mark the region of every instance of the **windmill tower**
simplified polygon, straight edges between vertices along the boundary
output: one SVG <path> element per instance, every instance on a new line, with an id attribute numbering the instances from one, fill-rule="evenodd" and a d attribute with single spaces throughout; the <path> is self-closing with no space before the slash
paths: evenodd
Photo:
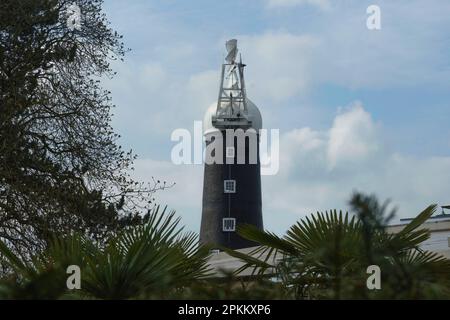
<path id="1" fill-rule="evenodd" d="M 206 142 L 206 157 L 205 161 L 200 241 L 204 243 L 220 245 L 235 249 L 250 247 L 256 244 L 240 237 L 236 232 L 237 225 L 250 224 L 262 229 L 263 225 L 262 216 L 260 162 L 259 153 L 259 131 L 262 127 L 262 117 L 256 105 L 249 100 L 246 95 L 244 76 L 244 65 L 241 58 L 237 63 L 237 40 L 233 39 L 226 42 L 227 54 L 222 68 L 218 101 L 209 107 L 205 115 L 203 123 L 203 132 Z M 214 157 L 214 161 L 208 161 L 208 153 Z"/>

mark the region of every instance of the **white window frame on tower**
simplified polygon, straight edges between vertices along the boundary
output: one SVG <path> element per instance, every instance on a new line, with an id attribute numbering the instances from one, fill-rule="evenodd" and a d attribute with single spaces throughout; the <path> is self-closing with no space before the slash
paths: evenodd
<path id="1" fill-rule="evenodd" d="M 224 193 L 236 193 L 236 180 L 224 180 Z"/>
<path id="2" fill-rule="evenodd" d="M 229 218 L 223 218 L 222 223 L 222 231 L 225 232 L 235 232 L 236 230 L 236 220 L 237 219 L 228 217 Z"/>
<path id="3" fill-rule="evenodd" d="M 235 148 L 233 147 L 226 147 L 226 157 L 229 158 L 234 158 L 235 156 Z"/>

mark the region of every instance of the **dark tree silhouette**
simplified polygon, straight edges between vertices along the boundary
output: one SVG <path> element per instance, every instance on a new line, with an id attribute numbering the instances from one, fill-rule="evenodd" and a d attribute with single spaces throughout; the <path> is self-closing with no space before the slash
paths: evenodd
<path id="1" fill-rule="evenodd" d="M 101 10 L 102 0 L 1 0 L 0 5 L 0 238 L 20 252 L 27 252 L 45 247 L 47 235 L 55 232 L 68 234 L 77 231 L 99 240 L 107 234 L 128 225 L 143 222 L 139 212 L 149 206 L 148 201 L 156 190 L 165 188 L 167 184 L 156 181 L 145 184 L 132 180 L 129 174 L 135 155 L 123 151 L 117 141 L 119 137 L 110 127 L 112 103 L 109 92 L 101 87 L 100 78 L 104 76 L 111 77 L 115 74 L 110 67 L 110 61 L 122 58 L 126 51 L 119 34 L 111 29 L 107 20 Z M 68 21 L 68 9 L 74 2 L 81 11 L 81 28 L 72 28 Z"/>

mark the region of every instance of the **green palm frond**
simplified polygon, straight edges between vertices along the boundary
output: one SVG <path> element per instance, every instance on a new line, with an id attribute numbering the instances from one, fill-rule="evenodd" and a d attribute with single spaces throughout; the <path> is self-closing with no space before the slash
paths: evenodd
<path id="1" fill-rule="evenodd" d="M 124 299 L 144 295 L 156 294 L 168 288 L 182 285 L 187 282 L 202 278 L 208 274 L 207 259 L 209 251 L 198 245 L 197 236 L 191 233 L 182 234 L 183 228 L 179 227 L 180 218 L 175 218 L 175 212 L 166 213 L 166 208 L 160 213 L 157 207 L 149 217 L 149 221 L 144 225 L 127 230 L 112 239 L 102 253 L 94 257 L 88 263 L 88 271 L 84 289 L 88 294 L 100 298 Z"/>
<path id="2" fill-rule="evenodd" d="M 381 206 L 373 196 L 369 197 L 357 194 L 352 202 L 357 208 L 358 215 L 352 216 L 333 210 L 305 217 L 292 226 L 282 238 L 268 231 L 262 231 L 250 226 L 244 226 L 237 231 L 243 238 L 258 243 L 259 247 L 247 254 L 232 250 L 226 250 L 230 255 L 242 260 L 245 264 L 235 273 L 238 274 L 247 269 L 252 269 L 252 273 L 260 275 L 274 274 L 281 280 L 287 290 L 292 291 L 295 297 L 327 297 L 338 298 L 345 296 L 369 297 L 378 295 L 368 292 L 365 286 L 366 268 L 370 265 L 376 263 L 383 269 L 385 279 L 389 284 L 389 289 L 385 289 L 385 294 L 394 297 L 417 297 L 419 292 L 424 292 L 432 287 L 433 294 L 440 293 L 445 297 L 450 287 L 450 278 L 450 261 L 442 256 L 419 249 L 421 244 L 429 238 L 429 231 L 422 227 L 423 223 L 432 216 L 436 209 L 436 205 L 430 205 L 397 234 L 388 234 L 383 224 L 390 219 L 384 217 L 388 202 Z"/>
<path id="3" fill-rule="evenodd" d="M 294 225 L 290 228 L 285 236 L 281 238 L 274 234 L 266 231 L 262 231 L 252 226 L 243 226 L 237 230 L 242 237 L 260 244 L 260 246 L 248 254 L 244 254 L 231 250 L 226 250 L 229 254 L 244 261 L 246 263 L 235 273 L 239 273 L 248 268 L 253 268 L 252 273 L 262 275 L 267 273 L 269 269 L 275 270 L 280 262 L 287 259 L 299 261 L 315 261 L 314 265 L 309 267 L 311 270 L 315 268 L 332 268 L 336 264 L 331 262 L 339 254 L 342 266 L 348 264 L 348 259 L 353 256 L 346 249 L 352 247 L 347 245 L 360 242 L 360 225 L 354 217 L 350 218 L 348 214 L 344 214 L 334 210 L 329 212 L 319 213 L 315 216 L 307 217 Z M 332 256 L 333 259 L 327 259 Z"/>
<path id="4" fill-rule="evenodd" d="M 390 244 L 394 251 L 407 251 L 411 249 L 417 249 L 421 243 L 429 239 L 430 235 L 430 231 L 424 228 L 419 229 L 423 224 L 427 220 L 433 215 L 436 210 L 437 205 L 430 205 L 424 210 L 398 233 L 390 237 Z"/>
<path id="5" fill-rule="evenodd" d="M 199 245 L 197 235 L 183 232 L 183 228 L 179 226 L 180 219 L 175 216 L 175 212 L 167 212 L 166 207 L 162 210 L 158 206 L 151 212 L 147 223 L 127 229 L 112 237 L 105 245 L 101 245 L 79 235 L 75 235 L 60 237 L 56 236 L 51 238 L 48 249 L 28 261 L 23 260 L 11 251 L 6 244 L 0 242 L 0 253 L 11 268 L 18 274 L 20 279 L 14 283 L 9 282 L 9 292 L 15 291 L 14 296 L 24 295 L 24 289 L 34 287 L 38 282 L 43 287 L 41 282 L 50 281 L 58 284 L 53 293 L 48 290 L 35 291 L 35 298 L 44 298 L 48 296 L 61 297 L 67 292 L 66 283 L 67 276 L 66 269 L 69 265 L 78 265 L 81 270 L 81 290 L 77 292 L 78 296 L 102 299 L 124 299 L 144 297 L 162 297 L 162 292 L 167 292 L 196 281 L 208 276 L 210 271 L 207 262 L 209 254 L 207 247 Z M 6 286 L 0 286 L 0 292 Z"/>

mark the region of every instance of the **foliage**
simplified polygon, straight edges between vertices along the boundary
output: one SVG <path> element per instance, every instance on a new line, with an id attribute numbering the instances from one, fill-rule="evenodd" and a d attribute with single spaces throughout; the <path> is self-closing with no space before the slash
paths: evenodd
<path id="1" fill-rule="evenodd" d="M 394 210 L 386 217 L 387 203 L 380 205 L 374 196 L 370 197 L 355 193 L 351 201 L 352 208 L 356 215 L 352 217 L 335 210 L 306 217 L 291 227 L 285 236 L 281 237 L 266 231 L 261 231 L 252 226 L 244 226 L 239 231 L 240 235 L 249 240 L 257 242 L 262 245 L 247 255 L 228 249 L 230 254 L 247 262 L 237 273 L 250 267 L 260 279 L 271 273 L 278 277 L 285 289 L 298 299 L 321 299 L 325 298 L 338 299 L 366 299 L 370 298 L 405 299 L 450 298 L 450 261 L 439 255 L 420 249 L 420 244 L 429 238 L 429 230 L 420 227 L 435 211 L 436 205 L 429 206 L 414 219 L 398 234 L 389 234 L 386 230 L 385 226 L 389 218 L 393 216 Z M 371 265 L 378 265 L 381 270 L 382 290 L 368 290 L 366 283 L 368 276 L 367 267 Z"/>
<path id="2" fill-rule="evenodd" d="M 155 207 L 146 224 L 130 227 L 110 239 L 103 247 L 86 237 L 78 235 L 63 237 L 54 237 L 48 249 L 28 262 L 15 254 L 4 244 L 0 242 L 0 250 L 15 273 L 0 285 L 0 296 L 11 299 L 18 298 L 52 299 L 61 298 L 127 299 L 134 298 L 162 298 L 165 294 L 174 294 L 178 289 L 191 285 L 208 276 L 209 272 L 207 265 L 208 249 L 198 244 L 196 234 L 184 233 L 179 226 L 179 218 L 175 218 L 173 212 L 167 214 L 165 209 L 161 212 Z M 68 291 L 66 285 L 66 268 L 71 265 L 78 265 L 81 270 L 81 290 Z"/>
<path id="3" fill-rule="evenodd" d="M 129 175 L 135 155 L 123 151 L 117 142 L 119 138 L 110 127 L 112 106 L 110 93 L 101 87 L 100 80 L 102 76 L 113 77 L 110 62 L 122 58 L 126 51 L 119 34 L 111 29 L 107 20 L 101 10 L 102 0 L 1 0 L 0 5 L 0 238 L 14 251 L 30 255 L 46 246 L 49 235 L 58 232 L 69 234 L 75 231 L 99 240 L 125 226 L 143 222 L 138 213 L 156 190 L 166 187 L 165 183 L 155 180 L 147 185 L 132 180 Z M 71 30 L 67 23 L 69 6 L 74 3 L 82 10 L 81 30 Z"/>
<path id="4" fill-rule="evenodd" d="M 351 200 L 354 216 L 335 211 L 316 214 L 299 221 L 283 237 L 248 226 L 240 228 L 239 233 L 246 238 L 261 243 L 260 247 L 247 255 L 234 250 L 227 250 L 230 254 L 243 260 L 246 264 L 233 274 L 214 275 L 208 267 L 209 248 L 198 244 L 196 235 L 182 232 L 174 213 L 160 212 L 158 207 L 149 216 L 147 224 L 129 227 L 112 236 L 104 245 L 78 233 L 68 236 L 53 236 L 46 250 L 30 259 L 25 259 L 10 249 L 4 242 L 0 242 L 0 252 L 5 262 L 13 271 L 0 281 L 0 298 L 15 299 L 80 299 L 310 299 L 439 299 L 450 298 L 450 261 L 434 253 L 422 250 L 420 246 L 429 236 L 429 231 L 421 226 L 435 212 L 435 206 L 429 206 L 399 232 L 394 234 L 388 233 L 385 228 L 387 203 L 380 205 L 375 198 L 357 194 Z M 71 291 L 66 288 L 67 268 L 71 265 L 78 265 L 81 269 L 81 289 Z M 367 290 L 367 269 L 372 264 L 381 268 L 381 290 Z M 252 276 L 239 276 L 240 271 L 249 268 L 254 271 Z"/>

